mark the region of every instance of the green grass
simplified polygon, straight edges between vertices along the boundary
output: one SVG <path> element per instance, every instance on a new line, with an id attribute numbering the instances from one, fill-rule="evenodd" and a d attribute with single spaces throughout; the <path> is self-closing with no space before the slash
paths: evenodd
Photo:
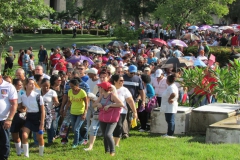
<path id="1" fill-rule="evenodd" d="M 38 51 L 40 45 L 44 45 L 44 49 L 45 47 L 49 53 L 51 48 L 56 48 L 57 46 L 64 47 L 70 47 L 70 49 L 73 43 L 77 44 L 77 47 L 93 44 L 99 44 L 97 45 L 107 44 L 112 41 L 113 38 L 99 36 L 89 35 L 77 35 L 77 38 L 72 38 L 72 35 L 68 34 L 64 35 L 58 34 L 15 34 L 12 38 L 12 39 L 9 43 L 9 45 L 13 46 L 14 48 L 15 53 L 18 53 L 19 49 L 26 49 L 31 46 L 33 47 L 34 51 Z"/>
<path id="2" fill-rule="evenodd" d="M 74 149 L 71 148 L 71 144 L 73 137 L 71 134 L 69 143 L 67 145 L 63 145 L 60 143 L 60 139 L 57 139 L 56 144 L 50 147 L 45 147 L 44 159 L 38 156 L 38 148 L 30 148 L 30 159 L 34 159 L 38 160 L 42 159 L 47 160 L 80 160 L 103 160 L 107 159 L 130 160 L 160 160 L 158 159 L 167 160 L 210 160 L 239 159 L 239 145 L 235 144 L 205 144 L 205 136 L 180 136 L 176 139 L 170 139 L 164 138 L 157 134 L 141 133 L 135 131 L 131 131 L 131 137 L 127 139 L 121 140 L 119 148 L 116 148 L 116 156 L 111 158 L 109 154 L 105 154 L 103 144 L 102 137 L 97 137 L 96 142 L 92 151 L 86 152 L 82 149 L 86 146 L 79 146 L 78 148 Z M 10 159 L 26 159 L 22 156 L 20 157 L 16 156 L 15 150 L 12 146 Z"/>

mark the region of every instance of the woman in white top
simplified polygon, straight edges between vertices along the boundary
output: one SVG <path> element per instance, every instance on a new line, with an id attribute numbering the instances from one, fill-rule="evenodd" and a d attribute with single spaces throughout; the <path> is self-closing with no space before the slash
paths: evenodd
<path id="1" fill-rule="evenodd" d="M 151 83 L 153 87 L 154 88 L 158 103 L 159 107 L 161 106 L 162 94 L 167 88 L 168 86 L 166 81 L 166 77 L 165 79 L 164 74 L 162 70 L 161 69 L 157 69 L 155 73 L 155 77 L 157 78 L 153 78 L 151 82 Z"/>
<path id="2" fill-rule="evenodd" d="M 29 153 L 28 136 L 30 132 L 31 131 L 36 133 L 39 144 L 39 155 L 43 157 L 44 143 L 43 133 L 44 127 L 45 111 L 44 107 L 44 103 L 42 98 L 40 95 L 40 105 L 39 107 L 37 101 L 37 97 L 39 94 L 34 90 L 35 88 L 35 84 L 34 80 L 30 79 L 26 79 L 25 88 L 26 92 L 25 92 L 18 98 L 18 102 L 19 108 L 27 108 L 27 116 L 25 124 L 22 130 L 22 143 L 24 151 L 24 155 L 29 158 Z M 40 112 L 39 110 L 40 107 Z"/>
<path id="3" fill-rule="evenodd" d="M 126 118 L 126 117 L 128 110 L 127 103 L 132 110 L 133 112 L 133 117 L 137 119 L 137 112 L 135 106 L 134 99 L 133 101 L 132 95 L 128 89 L 123 86 L 124 80 L 122 75 L 113 75 L 111 78 L 112 85 L 113 83 L 116 88 L 117 92 L 117 94 L 118 98 L 123 102 L 124 106 L 123 108 L 122 106 L 120 117 L 116 127 L 113 133 L 113 138 L 116 146 L 119 146 L 120 139 L 122 135 L 122 133 L 123 123 Z"/>
<path id="4" fill-rule="evenodd" d="M 44 78 L 41 82 L 41 95 L 43 98 L 43 102 L 44 100 L 45 106 L 46 104 L 48 108 L 51 109 L 53 115 L 55 114 L 54 111 L 55 113 L 54 107 L 59 105 L 59 104 L 56 91 L 55 91 L 51 89 L 50 88 L 50 80 L 46 78 Z M 53 121 L 52 120 L 51 127 L 50 129 L 47 129 L 48 144 L 52 144 L 53 142 L 54 136 L 55 138 L 54 129 L 56 130 L 56 127 L 59 127 L 53 125 Z M 53 116 L 53 120 L 55 120 L 54 118 Z"/>
<path id="5" fill-rule="evenodd" d="M 167 82 L 168 86 L 167 89 L 163 92 L 162 96 L 161 109 L 160 111 L 165 113 L 165 118 L 168 125 L 168 130 L 166 135 L 163 136 L 171 136 L 174 134 L 175 126 L 175 114 L 177 113 L 178 103 L 178 88 L 174 82 L 175 82 L 176 77 L 173 73 L 173 75 L 169 75 L 167 78 Z"/>

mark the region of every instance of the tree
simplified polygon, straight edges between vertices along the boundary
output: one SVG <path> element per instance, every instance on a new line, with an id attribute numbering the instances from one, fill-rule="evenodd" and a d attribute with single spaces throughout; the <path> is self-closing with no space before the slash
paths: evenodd
<path id="1" fill-rule="evenodd" d="M 0 43 L 2 47 L 1 46 L 0 57 L 0 70 L 2 70 L 1 66 L 2 58 L 2 54 L 4 51 L 5 46 L 10 39 L 11 38 L 8 34 L 8 31 L 11 26 L 14 29 L 21 29 L 22 27 L 33 28 L 43 27 L 48 27 L 52 26 L 49 20 L 47 19 L 39 19 L 39 17 L 47 16 L 55 11 L 52 9 L 41 0 L 9 0 L 0 0 L 1 7 L 0 10 Z"/>
<path id="2" fill-rule="evenodd" d="M 181 28 L 188 22 L 191 21 L 194 23 L 198 22 L 200 20 L 207 21 L 205 22 L 211 23 L 212 19 L 211 15 L 214 14 L 220 17 L 224 16 L 224 15 L 228 14 L 229 10 L 227 5 L 233 3 L 234 0 L 187 0 L 189 1 L 183 0 L 179 0 L 175 1 L 171 0 L 163 0 L 160 5 L 159 3 L 156 10 L 154 14 L 156 18 L 160 18 L 164 21 L 165 25 L 169 24 L 174 28 L 175 28 L 177 33 L 177 37 L 179 36 Z"/>
<path id="3" fill-rule="evenodd" d="M 228 19 L 229 17 L 231 21 L 230 23 L 233 23 L 238 24 L 238 23 L 240 19 L 239 20 L 240 13 L 240 9 L 239 11 L 240 5 L 240 1 L 236 1 L 231 4 L 227 6 L 229 6 L 229 14 L 225 16 L 224 17 Z"/>

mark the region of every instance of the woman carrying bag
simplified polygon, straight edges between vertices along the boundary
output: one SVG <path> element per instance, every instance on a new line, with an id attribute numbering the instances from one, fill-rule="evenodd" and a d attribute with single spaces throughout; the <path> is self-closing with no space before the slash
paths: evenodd
<path id="1" fill-rule="evenodd" d="M 123 103 L 120 101 L 116 95 L 111 93 L 112 88 L 110 83 L 108 82 L 103 82 L 99 84 L 97 84 L 99 88 L 100 96 L 97 101 L 92 105 L 98 107 L 100 111 L 99 116 L 100 126 L 104 137 L 104 141 L 105 153 L 110 153 L 111 157 L 115 155 L 115 146 L 114 141 L 112 137 L 113 132 L 116 126 L 120 116 L 121 108 L 122 107 L 124 107 Z"/>

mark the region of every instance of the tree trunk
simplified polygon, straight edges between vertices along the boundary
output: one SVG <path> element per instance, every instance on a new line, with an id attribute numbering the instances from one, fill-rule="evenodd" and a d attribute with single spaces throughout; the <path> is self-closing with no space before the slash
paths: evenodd
<path id="1" fill-rule="evenodd" d="M 2 66 L 2 55 L 4 50 L 4 46 L 2 44 L 2 47 L 0 51 L 0 71 L 1 75 L 3 75 Z"/>
<path id="2" fill-rule="evenodd" d="M 83 35 L 83 15 L 81 15 L 81 35 Z"/>
<path id="3" fill-rule="evenodd" d="M 180 35 L 181 25 L 176 25 L 176 38 L 179 39 L 180 37 Z"/>
<path id="4" fill-rule="evenodd" d="M 135 30 L 137 30 L 139 28 L 140 24 L 139 16 L 135 16 L 134 18 L 135 22 Z"/>

